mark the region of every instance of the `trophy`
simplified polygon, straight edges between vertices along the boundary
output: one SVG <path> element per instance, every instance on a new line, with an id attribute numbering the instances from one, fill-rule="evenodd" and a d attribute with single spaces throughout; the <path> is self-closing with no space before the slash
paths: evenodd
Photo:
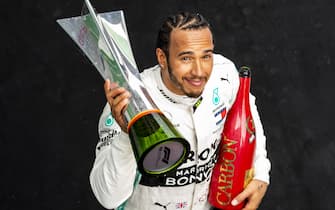
<path id="1" fill-rule="evenodd" d="M 122 10 L 103 13 L 96 13 L 89 0 L 85 0 L 81 16 L 61 19 L 57 20 L 60 25 L 81 49 L 99 72 L 103 78 L 116 82 L 121 86 L 126 88 L 131 93 L 132 97 L 123 116 L 128 124 L 127 128 L 133 150 L 139 170 L 142 174 L 155 175 L 163 174 L 173 170 L 183 163 L 189 152 L 190 148 L 189 144 L 175 128 L 172 124 L 157 107 L 146 90 L 144 85 L 140 78 L 140 75 L 134 59 Z"/>

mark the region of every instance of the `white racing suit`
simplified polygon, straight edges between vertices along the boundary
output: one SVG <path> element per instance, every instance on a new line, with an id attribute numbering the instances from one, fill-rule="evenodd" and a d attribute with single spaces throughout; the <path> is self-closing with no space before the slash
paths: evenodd
<path id="1" fill-rule="evenodd" d="M 166 88 L 161 79 L 159 65 L 141 72 L 141 78 L 153 100 L 159 108 L 189 143 L 191 148 L 189 155 L 186 161 L 178 167 L 176 171 L 157 177 L 149 177 L 142 175 L 139 184 L 134 185 L 137 175 L 137 166 L 128 135 L 122 131 L 110 114 L 110 108 L 107 103 L 99 120 L 99 134 L 100 140 L 97 145 L 95 163 L 90 175 L 90 182 L 94 193 L 99 202 L 107 209 L 116 208 L 125 202 L 124 210 L 209 210 L 210 206 L 207 200 L 212 169 L 214 165 L 224 123 L 226 118 L 226 114 L 231 107 L 236 97 L 239 85 L 239 76 L 234 64 L 229 60 L 220 55 L 214 55 L 214 65 L 212 73 L 201 96 L 195 99 L 184 96 L 175 95 Z M 252 114 L 256 128 L 256 149 L 254 161 L 254 167 L 255 171 L 254 178 L 269 183 L 270 162 L 267 157 L 267 153 L 265 145 L 266 141 L 255 103 L 255 97 L 251 95 L 250 101 Z"/>

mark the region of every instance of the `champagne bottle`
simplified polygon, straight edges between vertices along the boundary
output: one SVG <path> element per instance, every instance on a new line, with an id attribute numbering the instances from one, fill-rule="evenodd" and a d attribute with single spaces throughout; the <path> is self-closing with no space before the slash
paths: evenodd
<path id="1" fill-rule="evenodd" d="M 229 112 L 228 112 L 222 135 L 222 139 L 220 144 L 217 163 L 215 164 L 212 175 L 208 200 L 211 205 L 217 208 L 225 210 L 241 210 L 245 204 L 243 202 L 236 206 L 232 206 L 231 203 L 232 199 L 240 193 L 252 179 L 253 175 L 253 170 L 252 168 L 255 148 L 256 144 L 255 129 L 250 109 L 249 97 L 250 91 L 251 73 L 250 68 L 244 66 L 239 69 L 240 84 L 235 101 Z"/>

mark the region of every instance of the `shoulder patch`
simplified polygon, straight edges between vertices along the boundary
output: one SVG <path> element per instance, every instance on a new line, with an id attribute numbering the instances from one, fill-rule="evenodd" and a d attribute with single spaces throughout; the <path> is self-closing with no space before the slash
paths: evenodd
<path id="1" fill-rule="evenodd" d="M 109 114 L 106 119 L 105 122 L 105 126 L 109 126 L 108 127 L 113 125 L 115 120 L 114 119 L 111 114 Z"/>

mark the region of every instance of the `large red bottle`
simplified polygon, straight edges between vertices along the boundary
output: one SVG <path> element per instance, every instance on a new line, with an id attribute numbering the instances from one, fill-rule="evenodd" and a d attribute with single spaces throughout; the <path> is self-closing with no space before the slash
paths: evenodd
<path id="1" fill-rule="evenodd" d="M 210 187 L 208 200 L 211 205 L 217 208 L 225 210 L 241 210 L 246 203 L 242 203 L 236 206 L 232 206 L 231 203 L 232 199 L 240 193 L 251 180 L 253 176 L 253 160 L 256 142 L 255 135 L 255 129 L 250 109 L 249 97 L 250 89 L 251 75 L 250 68 L 246 67 L 239 68 L 240 84 L 236 99 L 227 116 L 222 136 L 217 162 L 214 167 Z"/>

